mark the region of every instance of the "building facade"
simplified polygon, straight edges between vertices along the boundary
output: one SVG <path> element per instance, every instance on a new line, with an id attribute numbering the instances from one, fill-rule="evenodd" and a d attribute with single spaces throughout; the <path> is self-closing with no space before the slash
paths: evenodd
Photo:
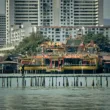
<path id="1" fill-rule="evenodd" d="M 93 34 L 97 34 L 102 33 L 104 36 L 109 38 L 110 40 L 110 26 L 90 26 L 82 27 L 68 26 L 64 26 L 58 27 L 54 26 L 50 27 L 46 27 L 42 26 L 44 27 L 39 26 L 41 27 L 36 27 L 37 32 L 38 31 L 40 31 L 44 34 L 42 35 L 49 37 L 52 41 L 56 42 L 60 42 L 58 41 L 65 43 L 67 38 L 70 36 L 74 37 L 72 38 L 79 36 L 85 35 L 89 33 L 90 32 L 95 33 Z"/>
<path id="2" fill-rule="evenodd" d="M 6 18 L 5 14 L 0 14 L 0 47 L 3 47 L 6 43 Z"/>
<path id="3" fill-rule="evenodd" d="M 21 43 L 22 41 L 25 37 L 31 36 L 29 35 L 33 32 L 33 28 L 32 28 L 30 23 L 24 23 L 21 25 L 15 25 L 11 26 L 11 29 L 9 33 L 10 35 L 10 39 L 9 43 L 10 41 L 10 46 L 14 46 L 19 45 L 20 41 Z"/>
<path id="4" fill-rule="evenodd" d="M 69 29 L 65 29 L 59 28 L 55 30 L 51 30 L 51 28 L 45 28 L 47 26 L 49 27 L 54 26 L 58 27 L 65 26 L 77 26 L 81 28 L 81 27 L 90 26 L 95 26 L 102 25 L 103 23 L 103 0 L 6 0 L 6 32 L 7 30 L 6 34 L 7 44 L 10 43 L 10 37 L 9 33 L 11 25 L 20 25 L 25 22 L 29 22 L 34 26 L 42 26 L 41 30 L 38 31 L 41 31 L 48 36 L 54 41 L 65 41 L 66 37 L 67 36 L 71 34 L 74 36 L 75 36 L 77 32 L 78 31 L 73 28 Z M 44 30 L 46 29 L 46 31 Z M 43 30 L 45 31 L 42 31 Z M 46 34 L 47 33 L 49 34 Z"/>
<path id="5" fill-rule="evenodd" d="M 74 38 L 74 37 L 81 36 L 88 34 L 90 32 L 95 33 L 93 34 L 97 34 L 102 33 L 104 36 L 109 38 L 110 40 L 110 26 L 93 26 L 78 28 L 79 27 L 67 26 L 69 27 L 65 26 L 59 27 L 54 26 L 50 27 L 49 25 L 49 27 L 45 26 L 47 27 L 37 26 L 38 27 L 31 26 L 27 24 L 24 24 L 19 27 L 19 25 L 16 25 L 12 27 L 11 26 L 10 37 L 11 46 L 15 46 L 19 44 L 24 38 L 29 36 L 32 32 L 40 31 L 43 35 L 48 37 L 49 38 L 53 41 L 55 42 L 59 42 L 66 43 L 66 41 L 70 36 Z"/>
<path id="6" fill-rule="evenodd" d="M 39 15 L 38 19 L 39 23 L 38 22 L 39 26 L 91 26 L 102 25 L 103 23 L 103 0 L 67 0 L 39 0 Z"/>
<path id="7" fill-rule="evenodd" d="M 10 36 L 9 34 L 11 30 L 11 27 L 14 25 L 20 25 L 26 22 L 26 23 L 28 22 L 32 24 L 32 25 L 36 25 L 37 27 L 38 23 L 38 0 L 6 0 L 6 33 L 7 45 L 10 44 Z"/>

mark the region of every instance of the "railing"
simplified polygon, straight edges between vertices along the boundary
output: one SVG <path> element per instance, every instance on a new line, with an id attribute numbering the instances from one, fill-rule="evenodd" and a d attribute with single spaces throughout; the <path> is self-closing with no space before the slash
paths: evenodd
<path id="1" fill-rule="evenodd" d="M 96 66 L 96 64 L 65 64 L 62 66 Z"/>

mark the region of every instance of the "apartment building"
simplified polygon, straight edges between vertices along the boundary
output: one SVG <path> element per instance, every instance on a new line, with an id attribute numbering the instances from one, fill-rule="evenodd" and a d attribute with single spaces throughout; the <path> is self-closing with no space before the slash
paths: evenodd
<path id="1" fill-rule="evenodd" d="M 11 27 L 10 36 L 10 42 L 11 46 L 15 46 L 19 44 L 24 38 L 30 36 L 31 33 L 33 32 L 40 31 L 43 35 L 48 37 L 49 38 L 53 41 L 56 42 L 60 42 L 58 41 L 65 43 L 66 43 L 66 39 L 71 36 L 71 37 L 75 37 L 85 35 L 90 32 L 94 33 L 95 34 L 102 33 L 104 36 L 109 38 L 110 40 L 110 26 L 91 26 L 90 28 L 90 26 L 79 28 L 81 27 L 77 28 L 79 27 L 67 26 L 69 27 L 65 26 L 58 27 L 54 26 L 48 27 L 49 26 L 44 27 L 40 26 L 35 27 L 37 26 L 31 26 L 31 24 L 27 23 L 22 24 L 21 26 L 17 25 L 15 25 Z"/>
<path id="2" fill-rule="evenodd" d="M 20 25 L 26 22 L 28 22 L 32 24 L 32 25 L 36 25 L 37 27 L 38 23 L 38 0 L 6 0 L 6 36 L 7 42 L 5 43 L 10 44 L 10 37 L 9 33 L 11 30 L 11 26 L 16 25 Z"/>
<path id="3" fill-rule="evenodd" d="M 6 18 L 5 14 L 0 14 L 0 47 L 3 47 L 6 43 Z"/>
<path id="4" fill-rule="evenodd" d="M 24 23 L 21 25 L 15 25 L 11 26 L 11 29 L 9 33 L 10 35 L 10 39 L 9 43 L 10 41 L 10 46 L 14 46 L 19 45 L 20 41 L 21 43 L 22 41 L 25 37 L 31 36 L 29 35 L 33 32 L 33 28 L 32 28 L 30 23 Z"/>
<path id="5" fill-rule="evenodd" d="M 103 23 L 103 0 L 40 0 L 39 3 L 39 26 L 87 26 L 102 25 Z"/>
<path id="6" fill-rule="evenodd" d="M 77 26 L 81 28 L 81 27 L 90 26 L 96 26 L 103 25 L 103 0 L 6 0 L 6 28 L 7 26 L 6 32 L 7 30 L 6 34 L 7 44 L 10 43 L 10 38 L 8 34 L 10 30 L 11 25 L 20 25 L 25 22 L 29 22 L 34 26 L 42 26 L 41 30 L 38 31 L 42 31 L 42 33 L 50 37 L 53 41 L 58 42 L 56 41 L 61 41 L 61 42 L 65 41 L 66 37 L 67 36 L 71 34 L 73 35 L 71 36 L 75 36 L 77 32 L 78 31 L 73 28 L 71 29 L 67 29 L 57 28 L 57 30 L 56 30 L 49 28 L 45 28 L 46 26 L 49 27 L 54 26 L 58 27 L 65 26 L 65 27 L 70 26 Z"/>
<path id="7" fill-rule="evenodd" d="M 56 42 L 60 42 L 58 41 L 65 43 L 67 38 L 70 36 L 74 37 L 72 38 L 79 36 L 85 35 L 90 32 L 94 33 L 95 34 L 102 33 L 104 36 L 109 38 L 110 40 L 110 26 L 90 26 L 82 27 L 78 26 L 80 27 L 76 26 L 58 26 L 60 27 L 53 26 L 49 27 L 51 26 L 47 27 L 46 25 L 46 27 L 42 26 L 43 27 L 39 26 L 37 27 L 36 28 L 37 31 L 41 31 L 45 37 L 46 36 L 49 37 L 52 41 Z"/>

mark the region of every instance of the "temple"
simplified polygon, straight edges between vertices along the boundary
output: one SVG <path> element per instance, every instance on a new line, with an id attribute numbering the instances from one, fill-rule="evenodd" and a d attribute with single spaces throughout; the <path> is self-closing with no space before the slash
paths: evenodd
<path id="1" fill-rule="evenodd" d="M 57 43 L 51 42 L 45 42 L 40 45 L 40 47 L 42 50 L 43 51 L 39 54 L 34 55 L 36 56 L 31 56 L 29 60 L 29 58 L 24 59 L 21 59 L 21 61 L 20 65 L 26 64 L 25 65 L 25 70 L 28 72 L 32 71 L 38 73 L 73 73 L 96 73 L 96 72 L 99 68 L 98 50 L 99 49 L 97 45 L 92 41 L 90 43 L 86 44 L 84 44 L 83 40 L 80 38 L 70 38 L 72 37 L 68 38 L 66 43 L 65 44 L 60 42 L 55 42 Z"/>

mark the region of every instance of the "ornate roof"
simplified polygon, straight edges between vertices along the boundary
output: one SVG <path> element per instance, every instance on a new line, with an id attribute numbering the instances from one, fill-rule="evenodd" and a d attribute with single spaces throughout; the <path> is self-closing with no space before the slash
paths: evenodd
<path id="1" fill-rule="evenodd" d="M 76 39 L 71 38 L 69 39 L 67 39 L 66 45 L 69 46 L 78 47 L 80 44 L 82 40 L 80 39 L 78 39 L 74 38 Z"/>

